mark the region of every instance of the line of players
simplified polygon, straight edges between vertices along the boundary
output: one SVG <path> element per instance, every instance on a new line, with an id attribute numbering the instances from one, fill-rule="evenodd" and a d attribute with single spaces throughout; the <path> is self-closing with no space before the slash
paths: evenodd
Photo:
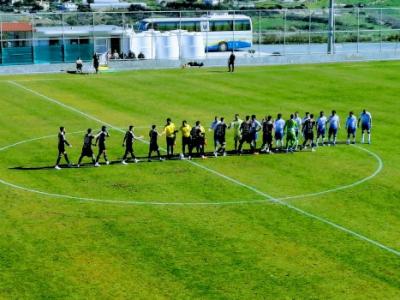
<path id="1" fill-rule="evenodd" d="M 275 140 L 275 151 L 293 152 L 299 149 L 305 149 L 310 145 L 312 152 L 320 145 L 324 146 L 326 133 L 328 131 L 327 146 L 336 145 L 337 133 L 340 128 L 340 119 L 335 110 L 327 118 L 322 110 L 319 116 L 315 121 L 314 115 L 307 112 L 302 119 L 297 112 L 291 114 L 289 119 L 285 121 L 279 112 L 275 121 L 269 114 L 260 123 L 254 115 L 245 117 L 242 121 L 237 113 L 233 120 L 228 126 L 223 118 L 215 117 L 208 131 L 213 131 L 214 145 L 214 156 L 222 155 L 226 157 L 226 129 L 233 129 L 235 153 L 241 154 L 245 143 L 249 144 L 251 153 L 257 154 L 257 142 L 260 131 L 262 135 L 262 144 L 260 152 L 273 154 L 273 140 Z M 169 117 L 162 133 L 157 132 L 156 125 L 152 125 L 149 134 L 149 144 L 148 161 L 152 160 L 152 153 L 156 151 L 159 161 L 163 160 L 160 154 L 158 143 L 158 136 L 166 135 L 167 155 L 168 160 L 173 157 L 177 133 L 182 133 L 182 150 L 180 154 L 181 159 L 192 158 L 194 149 L 199 157 L 205 158 L 206 132 L 200 121 L 197 121 L 193 127 L 183 120 L 179 131 Z M 106 126 L 102 126 L 101 131 L 96 135 L 92 134 L 92 129 L 88 129 L 84 137 L 83 145 L 77 166 L 80 167 L 83 157 L 91 157 L 95 167 L 100 166 L 99 159 L 103 156 L 107 166 L 109 162 L 106 147 L 106 139 L 110 136 Z M 361 143 L 365 143 L 365 133 L 369 134 L 367 142 L 371 144 L 372 115 L 364 109 L 358 119 L 350 112 L 345 125 L 347 132 L 347 144 L 353 139 L 352 143 L 356 143 L 356 131 L 361 123 L 362 135 Z M 133 144 L 136 139 L 143 139 L 142 135 L 137 137 L 134 132 L 134 126 L 130 125 L 125 134 L 122 145 L 126 149 L 122 159 L 122 164 L 126 164 L 129 154 L 135 163 L 139 162 L 134 153 Z M 72 166 L 64 146 L 72 146 L 66 139 L 66 132 L 64 127 L 60 127 L 60 131 L 58 135 L 58 156 L 55 168 L 60 169 L 59 164 L 63 155 L 69 166 Z M 98 154 L 96 158 L 91 146 L 98 146 Z M 303 137 L 303 144 L 299 145 L 299 138 Z M 286 135 L 286 145 L 283 144 Z M 316 131 L 316 139 L 313 137 Z"/>

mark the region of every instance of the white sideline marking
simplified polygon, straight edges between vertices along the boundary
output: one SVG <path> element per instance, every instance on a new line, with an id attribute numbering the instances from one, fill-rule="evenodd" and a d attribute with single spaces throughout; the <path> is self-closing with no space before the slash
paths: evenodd
<path id="1" fill-rule="evenodd" d="M 47 96 L 34 90 L 28 88 L 14 81 L 8 80 L 7 82 L 27 91 L 35 95 L 45 99 L 49 101 L 65 108 L 73 111 L 81 115 L 82 115 L 88 119 L 90 119 L 107 126 L 117 131 L 124 133 L 125 131 L 122 129 L 118 127 L 114 126 L 95 117 L 91 115 L 85 113 L 73 107 L 63 103 L 53 98 Z M 134 127 L 137 128 L 148 128 L 143 126 L 138 126 L 140 127 Z"/>
<path id="2" fill-rule="evenodd" d="M 376 241 L 349 229 L 317 215 L 308 212 L 302 209 L 276 198 L 253 187 L 239 181 L 207 167 L 199 164 L 193 161 L 187 160 L 186 161 L 193 165 L 201 168 L 220 177 L 254 192 L 264 197 L 270 201 L 280 204 L 303 215 L 319 221 L 323 223 L 331 226 L 337 229 L 355 237 L 359 239 L 367 242 L 380 248 L 396 255 L 400 257 L 400 252 Z M 88 118 L 96 121 L 100 123 L 105 124 L 110 127 L 123 132 L 122 130 L 107 123 L 97 118 L 87 114 L 75 108 L 65 104 L 55 99 L 51 98 L 33 90 L 26 87 L 13 81 L 8 81 L 12 84 L 32 93 L 49 101 L 71 110 L 80 114 Z M 368 150 L 365 151 L 372 153 Z M 380 157 L 379 159 L 380 163 L 381 161 Z M 374 156 L 378 157 L 377 155 Z"/>

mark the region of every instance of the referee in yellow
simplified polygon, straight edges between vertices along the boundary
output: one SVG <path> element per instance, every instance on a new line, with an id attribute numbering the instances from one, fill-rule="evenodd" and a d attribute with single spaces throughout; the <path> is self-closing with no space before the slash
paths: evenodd
<path id="1" fill-rule="evenodd" d="M 184 120 L 180 129 L 182 136 L 182 152 L 180 156 L 180 159 L 185 159 L 185 154 L 186 146 L 187 146 L 189 153 L 189 157 L 193 156 L 192 155 L 192 141 L 190 132 L 191 132 L 192 127 L 188 124 L 186 120 Z"/>
<path id="2" fill-rule="evenodd" d="M 166 136 L 167 152 L 167 158 L 170 159 L 171 159 L 174 153 L 174 149 L 176 136 L 177 131 L 174 123 L 173 124 L 170 118 L 167 118 L 167 124 L 165 125 L 163 134 L 167 135 Z"/>

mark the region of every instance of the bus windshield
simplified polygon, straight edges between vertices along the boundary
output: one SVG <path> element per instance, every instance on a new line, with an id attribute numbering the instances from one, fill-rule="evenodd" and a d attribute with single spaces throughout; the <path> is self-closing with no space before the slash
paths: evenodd
<path id="1" fill-rule="evenodd" d="M 149 23 L 144 21 L 140 21 L 138 25 L 137 29 L 139 32 L 146 31 L 149 29 L 150 29 L 148 25 L 149 25 Z"/>

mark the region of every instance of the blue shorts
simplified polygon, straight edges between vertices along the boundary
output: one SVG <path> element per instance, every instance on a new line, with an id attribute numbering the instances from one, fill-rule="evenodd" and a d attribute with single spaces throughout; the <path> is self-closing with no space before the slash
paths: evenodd
<path id="1" fill-rule="evenodd" d="M 362 124 L 362 131 L 367 131 L 369 134 L 370 130 L 371 127 L 369 123 L 365 124 Z"/>
<path id="2" fill-rule="evenodd" d="M 356 131 L 356 128 L 352 128 L 348 127 L 347 130 L 348 135 L 355 135 Z"/>
<path id="3" fill-rule="evenodd" d="M 276 140 L 280 140 L 283 139 L 283 135 L 284 135 L 283 131 L 275 131 L 275 138 Z"/>
<path id="4" fill-rule="evenodd" d="M 251 134 L 251 139 L 255 141 L 258 139 L 258 133 L 255 131 L 251 131 L 250 136 Z"/>
<path id="5" fill-rule="evenodd" d="M 317 131 L 317 136 L 319 137 L 320 136 L 324 137 L 325 135 L 326 129 L 324 128 L 318 128 Z"/>
<path id="6" fill-rule="evenodd" d="M 336 136 L 337 134 L 338 129 L 336 128 L 334 128 L 330 127 L 329 130 L 329 136 Z"/>

